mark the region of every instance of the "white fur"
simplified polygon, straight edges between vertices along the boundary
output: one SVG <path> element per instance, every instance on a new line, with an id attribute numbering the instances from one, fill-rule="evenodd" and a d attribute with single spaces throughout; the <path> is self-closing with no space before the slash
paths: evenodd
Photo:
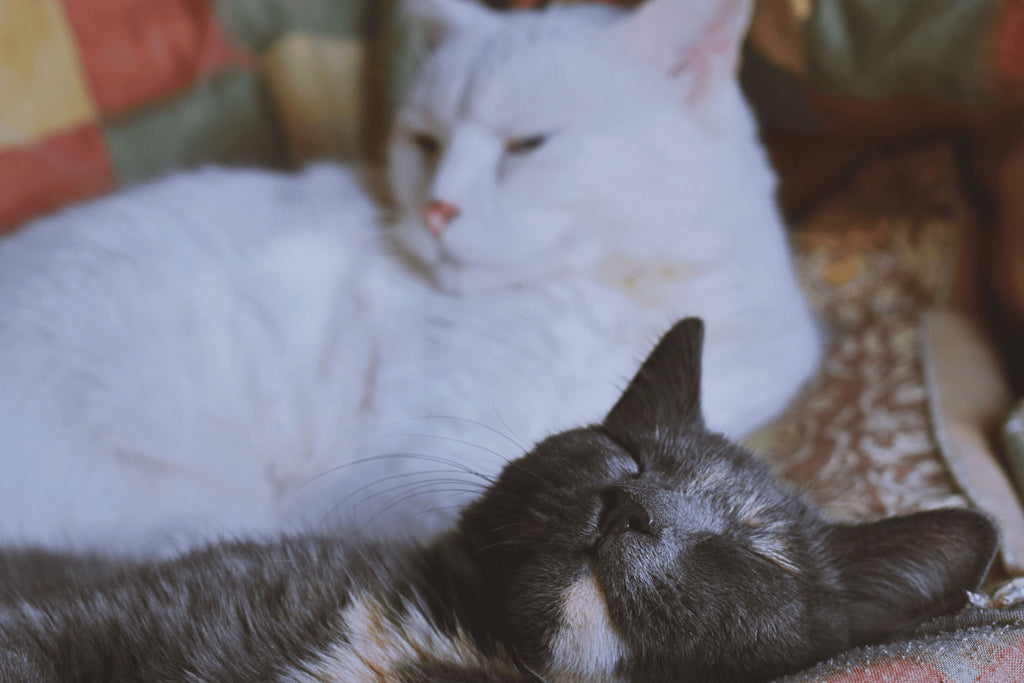
<path id="1" fill-rule="evenodd" d="M 396 224 L 380 228 L 373 208 L 347 171 L 326 164 L 294 176 L 255 171 L 207 170 L 176 176 L 36 222 L 0 244 L 0 535 L 29 542 L 122 548 L 146 538 L 148 549 L 179 533 L 186 544 L 208 533 L 271 531 L 333 509 L 386 529 L 404 528 L 412 511 L 434 511 L 412 518 L 432 528 L 459 501 L 529 444 L 555 430 L 602 418 L 657 336 L 681 315 L 701 315 L 707 323 L 704 404 L 712 426 L 740 435 L 774 416 L 818 365 L 820 341 L 791 271 L 784 231 L 773 205 L 774 184 L 751 117 L 727 68 L 743 25 L 732 25 L 731 48 L 720 54 L 692 42 L 638 51 L 636 41 L 679 40 L 663 24 L 674 19 L 689 37 L 708 0 L 651 0 L 647 9 L 623 19 L 607 8 L 563 8 L 503 16 L 453 0 L 410 0 L 442 42 L 411 87 L 395 127 L 389 169 L 399 208 Z M 437 240 L 421 224 L 420 208 L 431 197 L 456 204 L 462 211 Z M 425 132 L 443 143 L 438 160 L 427 159 L 412 140 Z M 524 154 L 508 153 L 508 141 L 546 134 L 546 144 Z M 717 79 L 696 89 L 687 64 L 710 64 Z M 687 55 L 681 66 L 658 61 L 663 54 Z"/>
<path id="2" fill-rule="evenodd" d="M 551 662 L 546 673 L 555 681 L 606 681 L 610 683 L 620 678 L 613 674 L 624 659 L 627 647 L 616 630 L 611 620 L 603 590 L 595 576 L 588 575 L 576 580 L 565 592 L 562 599 L 560 626 L 549 642 Z"/>

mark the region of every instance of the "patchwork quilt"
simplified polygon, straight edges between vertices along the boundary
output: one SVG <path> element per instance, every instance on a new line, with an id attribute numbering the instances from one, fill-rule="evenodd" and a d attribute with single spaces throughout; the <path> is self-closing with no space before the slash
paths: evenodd
<path id="1" fill-rule="evenodd" d="M 263 67 L 266 60 L 281 63 L 282 51 L 274 46 L 287 39 L 285 56 L 302 51 L 303 42 L 325 35 L 334 37 L 337 52 L 354 64 L 358 51 L 344 47 L 361 43 L 364 2 L 356 0 L 296 0 L 289 2 L 259 0 L 0 0 L 0 232 L 12 229 L 27 218 L 71 202 L 98 195 L 169 168 L 212 162 L 281 166 L 289 161 L 286 139 L 268 93 Z M 350 83 L 337 83 L 336 88 L 354 90 L 360 79 L 352 78 Z"/>

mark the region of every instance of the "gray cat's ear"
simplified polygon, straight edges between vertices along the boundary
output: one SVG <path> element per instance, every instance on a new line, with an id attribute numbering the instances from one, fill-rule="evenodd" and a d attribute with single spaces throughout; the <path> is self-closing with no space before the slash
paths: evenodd
<path id="1" fill-rule="evenodd" d="M 831 528 L 827 541 L 839 565 L 853 643 L 875 642 L 923 623 L 929 619 L 956 611 L 966 604 L 968 591 L 975 590 L 986 576 L 998 544 L 998 534 L 994 525 L 986 516 L 974 511 L 962 509 L 942 509 L 852 526 L 838 525 Z"/>
<path id="2" fill-rule="evenodd" d="M 609 29 L 612 33 L 611 40 L 617 41 L 628 50 L 672 78 L 677 84 L 681 98 L 688 104 L 696 106 L 713 95 L 720 83 L 734 79 L 737 71 L 743 42 L 753 11 L 753 0 L 647 0 L 622 21 Z"/>
<path id="3" fill-rule="evenodd" d="M 604 421 L 604 426 L 613 433 L 622 434 L 662 431 L 703 424 L 701 409 L 701 361 L 704 333 L 703 321 L 698 318 L 686 318 L 676 323 L 661 339 L 642 365 Z"/>
<path id="4" fill-rule="evenodd" d="M 499 18 L 496 12 L 480 4 L 466 0 L 404 0 L 403 7 L 404 15 L 420 29 L 431 44 L 439 43 L 452 33 L 462 30 L 478 28 L 487 28 L 497 24 Z"/>

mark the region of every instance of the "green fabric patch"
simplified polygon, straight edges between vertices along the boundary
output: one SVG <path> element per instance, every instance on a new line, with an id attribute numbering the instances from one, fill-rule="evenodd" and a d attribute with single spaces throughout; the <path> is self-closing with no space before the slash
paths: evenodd
<path id="1" fill-rule="evenodd" d="M 811 79 L 838 93 L 865 99 L 877 100 L 899 94 L 916 93 L 934 95 L 973 105 L 982 104 L 987 98 L 984 74 L 985 46 L 1002 0 L 937 0 L 915 1 L 873 0 L 819 0 L 803 28 L 808 68 Z"/>
<path id="2" fill-rule="evenodd" d="M 787 70 L 778 67 L 762 56 L 746 42 L 743 48 L 743 54 L 739 76 L 740 82 L 747 99 L 752 105 L 762 125 L 782 130 L 819 131 L 824 129 L 823 123 L 807 99 L 802 82 L 798 76 Z"/>
<path id="3" fill-rule="evenodd" d="M 209 0 L 214 14 L 228 35 L 239 43 L 261 53 L 278 38 L 291 31 L 300 31 L 322 35 L 343 36 L 364 36 L 365 16 L 369 4 L 380 0 Z"/>
<path id="4" fill-rule="evenodd" d="M 105 122 L 103 126 L 109 153 L 118 183 L 124 184 L 150 177 L 166 169 L 210 163 L 285 166 L 289 157 L 279 128 L 273 117 L 263 84 L 258 75 L 239 71 L 228 71 L 218 76 L 199 83 L 182 96 L 154 107 L 136 110 L 130 115 Z"/>

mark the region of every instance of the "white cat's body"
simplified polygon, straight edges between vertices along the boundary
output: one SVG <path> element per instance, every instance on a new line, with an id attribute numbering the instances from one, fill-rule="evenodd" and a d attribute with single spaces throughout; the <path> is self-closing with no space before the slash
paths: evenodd
<path id="1" fill-rule="evenodd" d="M 475 473 L 492 476 L 523 447 L 548 434 L 602 417 L 657 336 L 681 315 L 703 316 L 706 324 L 704 407 L 710 425 L 738 437 L 774 416 L 814 370 L 821 341 L 792 274 L 782 226 L 772 203 L 774 183 L 748 112 L 731 77 L 682 108 L 676 98 L 708 84 L 664 84 L 660 72 L 620 53 L 604 14 L 568 11 L 506 19 L 448 0 L 426 0 L 458 15 L 453 32 L 413 87 L 396 127 L 390 171 L 400 210 L 398 224 L 385 227 L 349 172 L 328 164 L 294 175 L 213 169 L 175 176 L 35 223 L 0 244 L 0 540 L 127 549 L 147 538 L 157 548 L 169 532 L 187 543 L 210 534 L 274 531 L 337 510 L 375 522 L 375 529 L 405 528 L 412 510 L 430 528 L 470 492 Z M 418 219 L 420 205 L 438 196 L 458 206 L 461 214 L 436 237 Z M 524 156 L 503 140 L 544 132 L 544 144 Z M 432 160 L 410 140 L 427 128 L 444 151 Z M 497 54 L 487 73 L 503 90 L 479 86 L 481 67 Z M 549 33 L 560 37 L 545 57 L 533 45 Z M 601 75 L 599 84 L 588 83 L 582 63 Z M 647 14 L 679 11 L 661 0 Z M 517 86 L 537 97 L 525 104 Z"/>

